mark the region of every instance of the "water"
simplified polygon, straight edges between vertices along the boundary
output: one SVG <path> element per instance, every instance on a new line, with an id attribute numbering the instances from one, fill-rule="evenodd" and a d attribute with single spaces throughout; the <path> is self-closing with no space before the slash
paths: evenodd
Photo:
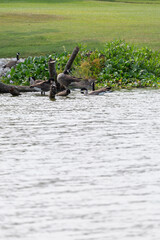
<path id="1" fill-rule="evenodd" d="M 42 97 L 37 93 L 25 93 L 18 97 L 13 97 L 8 94 L 0 95 L 0 164 L 1 168 L 0 175 L 0 239 L 5 240 L 31 239 L 42 240 L 46 239 L 89 240 L 124 240 L 128 239 L 149 240 L 159 239 L 160 219 L 159 207 L 160 203 L 160 154 L 159 139 L 160 125 L 159 102 L 160 97 L 159 90 L 134 90 L 108 93 L 103 96 L 83 96 L 77 90 L 67 97 L 57 97 L 56 101 L 50 101 L 48 96 Z"/>

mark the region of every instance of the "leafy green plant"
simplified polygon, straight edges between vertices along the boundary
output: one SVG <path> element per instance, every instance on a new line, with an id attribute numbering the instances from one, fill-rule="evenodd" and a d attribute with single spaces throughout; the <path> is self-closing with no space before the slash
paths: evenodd
<path id="1" fill-rule="evenodd" d="M 101 86 L 108 85 L 115 89 L 129 88 L 150 87 L 160 87 L 160 53 L 153 51 L 147 48 L 138 49 L 133 46 L 128 44 L 124 41 L 118 40 L 119 41 L 107 42 L 103 50 L 88 51 L 85 46 L 79 46 L 81 47 L 80 51 L 76 57 L 73 64 L 71 74 L 78 77 L 89 78 L 93 78 L 97 80 L 97 86 Z M 62 72 L 71 54 L 64 49 L 64 52 L 60 54 L 55 53 L 51 55 L 35 57 L 28 57 L 23 63 L 19 63 L 16 68 L 12 68 L 3 79 L 4 83 L 19 85 L 29 85 L 28 78 L 32 76 L 38 79 L 45 79 L 49 78 L 48 65 L 48 60 L 52 57 L 56 62 L 57 73 Z"/>

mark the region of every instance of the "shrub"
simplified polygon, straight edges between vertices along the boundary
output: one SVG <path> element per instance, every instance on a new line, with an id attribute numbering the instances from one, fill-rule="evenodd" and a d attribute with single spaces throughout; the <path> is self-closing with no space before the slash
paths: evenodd
<path id="1" fill-rule="evenodd" d="M 102 51 L 97 50 L 93 51 L 88 51 L 86 47 L 82 46 L 73 64 L 71 74 L 78 77 L 89 78 L 95 78 L 97 81 L 97 85 L 100 86 L 108 85 L 116 89 L 126 88 L 149 87 L 160 87 L 160 53 L 151 51 L 147 48 L 143 48 L 139 49 L 133 46 L 128 44 L 124 41 L 119 40 L 119 41 L 108 42 Z M 46 79 L 49 77 L 48 66 L 48 61 L 51 56 L 56 62 L 57 73 L 62 72 L 71 54 L 65 50 L 62 54 L 54 54 L 45 56 L 35 57 L 28 57 L 23 63 L 19 63 L 16 68 L 12 68 L 3 79 L 3 82 L 8 83 L 8 84 L 12 82 L 17 85 L 29 85 L 28 78 L 33 75 L 36 79 Z"/>

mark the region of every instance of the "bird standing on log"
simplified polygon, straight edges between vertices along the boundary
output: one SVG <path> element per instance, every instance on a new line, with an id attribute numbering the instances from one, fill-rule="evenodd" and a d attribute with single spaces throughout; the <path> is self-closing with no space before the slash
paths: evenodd
<path id="1" fill-rule="evenodd" d="M 95 80 L 91 79 L 85 79 L 83 80 L 82 78 L 78 78 L 68 75 L 69 74 L 60 73 L 59 75 L 58 73 L 57 80 L 59 84 L 60 82 L 60 85 L 65 87 L 66 89 L 71 88 L 80 88 L 78 89 L 86 88 L 87 90 L 90 89 L 94 90 L 94 84 Z"/>
<path id="2" fill-rule="evenodd" d="M 58 73 L 57 80 L 59 84 L 60 82 L 60 85 L 65 87 L 67 89 L 72 82 L 80 82 L 80 79 L 73 77 L 67 74 L 61 73 L 59 75 Z"/>
<path id="3" fill-rule="evenodd" d="M 35 77 L 29 77 L 28 81 L 29 81 L 31 89 L 32 88 L 31 86 L 38 83 L 44 82 L 44 80 L 36 80 Z M 39 91 L 41 91 L 41 89 L 36 87 L 34 87 L 33 86 L 34 90 Z"/>
<path id="4" fill-rule="evenodd" d="M 45 95 L 45 91 L 46 92 L 50 91 L 50 87 L 52 83 L 52 79 L 50 77 L 50 79 L 46 81 L 38 80 L 38 81 L 40 82 L 36 82 L 37 80 L 35 81 L 36 83 L 33 84 L 29 87 L 32 88 L 37 88 L 41 90 L 41 95 Z"/>
<path id="5" fill-rule="evenodd" d="M 69 86 L 70 88 L 79 89 L 86 89 L 87 91 L 90 90 L 94 91 L 95 89 L 95 80 L 93 79 L 83 79 L 85 80 L 81 80 L 78 82 L 72 82 Z"/>

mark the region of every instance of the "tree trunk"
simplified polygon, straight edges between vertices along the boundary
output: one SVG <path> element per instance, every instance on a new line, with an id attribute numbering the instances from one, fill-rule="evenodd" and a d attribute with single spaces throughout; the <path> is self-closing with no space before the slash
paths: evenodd
<path id="1" fill-rule="evenodd" d="M 30 86 L 20 86 L 8 85 L 1 82 L 0 83 L 0 94 L 6 93 L 10 93 L 11 88 L 15 88 L 20 92 L 36 92 L 36 90 L 33 90 L 35 89 L 28 87 Z"/>
<path id="2" fill-rule="evenodd" d="M 54 80 L 56 84 L 57 78 L 57 74 L 55 64 L 56 66 L 56 62 L 52 59 L 50 59 L 48 63 L 49 73 L 50 78 L 53 79 L 54 79 Z"/>
<path id="3" fill-rule="evenodd" d="M 56 61 L 55 61 L 52 59 L 50 59 L 48 63 L 49 72 L 50 80 L 51 78 L 54 82 L 55 80 L 56 89 L 57 87 L 57 92 L 60 91 L 60 85 L 57 81 L 57 77 L 56 66 Z"/>
<path id="4" fill-rule="evenodd" d="M 50 59 L 48 63 L 49 73 L 50 79 L 52 79 L 56 82 L 55 83 L 57 90 L 57 92 L 63 91 L 64 89 L 64 88 L 60 86 L 61 85 L 57 82 L 57 78 L 56 65 L 56 61 L 55 61 L 52 59 Z"/>

